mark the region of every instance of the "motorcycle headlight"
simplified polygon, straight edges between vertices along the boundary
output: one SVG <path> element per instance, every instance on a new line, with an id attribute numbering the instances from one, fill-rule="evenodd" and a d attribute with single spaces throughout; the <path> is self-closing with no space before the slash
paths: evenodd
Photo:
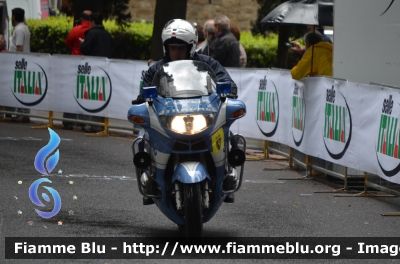
<path id="1" fill-rule="evenodd" d="M 161 123 L 167 128 L 177 133 L 184 134 L 195 134 L 200 132 L 204 130 L 212 125 L 215 117 L 214 114 L 206 114 L 208 115 L 198 114 L 194 115 L 190 114 L 184 115 L 177 115 L 170 117 L 164 116 L 160 117 Z"/>

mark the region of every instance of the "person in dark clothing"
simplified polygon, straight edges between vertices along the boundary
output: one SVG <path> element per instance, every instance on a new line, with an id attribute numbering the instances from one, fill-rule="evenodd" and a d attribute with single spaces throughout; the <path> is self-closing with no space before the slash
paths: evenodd
<path id="1" fill-rule="evenodd" d="M 70 32 L 67 36 L 65 41 L 67 48 L 71 49 L 71 54 L 74 55 L 83 55 L 80 51 L 80 43 L 81 45 L 80 39 L 84 39 L 85 35 L 85 32 L 91 28 L 91 24 L 90 19 L 92 12 L 89 10 L 85 10 L 84 12 L 83 10 L 81 17 L 80 22 L 78 25 L 74 26 Z"/>
<path id="2" fill-rule="evenodd" d="M 162 32 L 162 37 L 164 53 L 164 57 L 160 60 L 150 66 L 143 76 L 143 87 L 151 86 L 153 78 L 156 72 L 163 64 L 177 60 L 190 59 L 204 62 L 210 66 L 214 71 L 219 82 L 229 81 L 232 85 L 232 93 L 231 97 L 237 98 L 237 87 L 226 70 L 219 62 L 208 56 L 195 52 L 198 38 L 197 31 L 193 26 L 193 25 L 185 20 L 179 19 L 175 19 L 168 22 L 165 26 Z M 137 99 L 132 102 L 134 104 L 140 104 L 144 102 L 141 94 L 139 94 Z"/>
<path id="3" fill-rule="evenodd" d="M 239 42 L 230 30 L 230 21 L 228 17 L 223 15 L 224 16 L 219 16 L 214 19 L 215 34 L 218 39 L 210 45 L 210 56 L 219 62 L 222 66 L 227 67 L 240 67 L 240 51 Z"/>
<path id="4" fill-rule="evenodd" d="M 84 55 L 91 56 L 98 56 L 110 58 L 112 49 L 112 38 L 110 32 L 106 31 L 102 23 L 103 19 L 101 14 L 96 13 L 92 15 L 90 19 L 92 27 L 85 32 L 85 40 L 81 39 L 80 50 Z"/>
<path id="5" fill-rule="evenodd" d="M 83 55 L 105 57 L 110 58 L 112 50 L 112 38 L 110 32 L 106 31 L 102 23 L 103 19 L 102 15 L 98 13 L 95 13 L 91 15 L 90 21 L 91 23 L 91 28 L 85 32 L 85 40 L 81 39 L 80 50 Z M 95 126 L 91 125 L 90 128 L 84 128 L 85 132 L 99 132 L 105 129 L 101 126 Z M 96 116 L 87 116 L 83 115 L 82 117 L 91 121 L 98 122 L 104 122 L 104 118 Z"/>
<path id="6" fill-rule="evenodd" d="M 199 54 L 202 54 L 210 56 L 210 46 L 214 44 L 212 44 L 216 39 L 216 38 L 214 30 L 214 20 L 212 19 L 208 19 L 204 24 L 203 33 L 205 37 L 205 41 L 204 41 L 199 45 L 198 46 L 196 50 Z"/>
<path id="7" fill-rule="evenodd" d="M 236 85 L 231 78 L 229 74 L 222 65 L 212 58 L 208 56 L 201 54 L 194 53 L 191 59 L 193 60 L 205 62 L 207 64 L 212 68 L 216 75 L 217 79 L 221 82 L 228 81 L 232 83 L 232 91 Z M 155 74 L 158 69 L 164 64 L 175 60 L 171 60 L 165 56 L 163 59 L 155 63 L 148 69 L 144 75 L 143 80 L 143 87 L 151 86 L 152 81 Z M 171 46 L 178 47 L 179 43 L 174 43 Z M 186 47 L 182 46 L 184 50 L 181 53 L 186 52 Z M 178 42 L 180 41 L 175 41 Z M 187 58 L 182 58 L 185 59 Z"/>
<path id="8" fill-rule="evenodd" d="M 86 31 L 90 29 L 91 27 L 90 17 L 92 13 L 89 9 L 82 12 L 81 17 L 78 24 L 74 26 L 70 32 L 67 36 L 65 41 L 67 48 L 71 49 L 71 55 L 84 55 L 80 51 L 80 43 L 81 45 L 80 39 L 84 39 L 85 35 L 84 35 Z M 62 121 L 65 130 L 72 130 L 75 124 L 74 122 Z M 78 114 L 68 113 L 63 113 L 63 118 L 74 119 L 78 119 Z M 84 130 L 85 124 L 79 124 L 82 130 Z"/>

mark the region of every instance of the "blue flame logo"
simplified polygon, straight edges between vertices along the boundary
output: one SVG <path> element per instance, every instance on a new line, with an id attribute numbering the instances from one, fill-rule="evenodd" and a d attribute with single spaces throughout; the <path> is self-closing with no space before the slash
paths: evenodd
<path id="1" fill-rule="evenodd" d="M 47 219 L 52 217 L 57 214 L 60 211 L 61 207 L 61 199 L 58 192 L 54 189 L 50 187 L 44 186 L 44 188 L 45 188 L 50 192 L 54 199 L 54 209 L 50 212 L 43 212 L 37 209 L 34 210 L 42 217 Z M 44 178 L 39 179 L 34 182 L 33 182 L 29 189 L 29 196 L 31 200 L 34 204 L 38 206 L 43 207 L 45 206 L 39 199 L 37 192 L 39 185 L 43 182 L 47 182 L 51 183 L 50 179 Z M 42 193 L 42 198 L 47 202 L 51 201 L 50 200 L 50 199 L 46 193 Z"/>
<path id="2" fill-rule="evenodd" d="M 46 169 L 44 165 L 47 155 L 48 157 L 58 146 L 60 142 L 60 138 L 57 133 L 52 130 L 53 129 L 48 128 L 50 136 L 50 140 L 48 144 L 41 149 L 40 149 L 35 158 L 34 165 L 37 171 L 45 175 L 49 174 L 54 169 L 58 162 L 59 158 L 59 149 L 52 155 L 48 158 L 46 164 Z M 54 189 L 50 187 L 43 186 L 48 190 L 52 196 L 54 200 L 54 209 L 50 212 L 43 212 L 35 208 L 35 210 L 41 217 L 46 218 L 50 218 L 56 215 L 60 211 L 61 207 L 61 199 L 59 193 Z M 41 207 L 45 206 L 40 200 L 37 194 L 38 188 L 41 183 L 44 182 L 52 183 L 49 179 L 45 178 L 41 178 L 32 183 L 29 189 L 29 196 L 32 202 L 36 205 Z M 46 193 L 42 193 L 42 198 L 47 202 L 51 201 L 49 197 Z"/>
<path id="3" fill-rule="evenodd" d="M 47 156 L 58 146 L 60 142 L 60 138 L 57 133 L 52 130 L 53 129 L 48 128 L 50 135 L 50 140 L 48 144 L 44 147 L 40 149 L 35 158 L 34 165 L 37 171 L 45 175 L 47 175 L 46 169 L 44 167 L 44 163 Z M 49 173 L 54 169 L 58 162 L 59 158 L 59 150 L 57 150 L 55 154 L 49 157 L 46 164 L 46 167 Z"/>

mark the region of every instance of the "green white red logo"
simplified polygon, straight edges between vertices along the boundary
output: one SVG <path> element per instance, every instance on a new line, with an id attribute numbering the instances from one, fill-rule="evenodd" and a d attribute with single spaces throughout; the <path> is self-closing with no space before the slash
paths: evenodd
<path id="1" fill-rule="evenodd" d="M 324 133 L 324 137 L 338 142 L 345 143 L 346 141 L 346 136 L 345 132 L 346 128 L 345 122 L 346 118 L 346 113 L 347 111 L 345 107 L 340 106 L 327 102 L 325 106 L 325 120 Z"/>
<path id="2" fill-rule="evenodd" d="M 22 60 L 15 62 L 14 79 L 13 87 L 11 88 L 14 96 L 19 103 L 26 106 L 33 106 L 39 104 L 45 97 L 47 93 L 48 83 L 47 76 L 43 68 L 39 64 L 35 63 L 28 63 L 23 57 Z"/>
<path id="3" fill-rule="evenodd" d="M 296 82 L 294 86 L 293 94 L 292 99 L 292 129 L 293 139 L 297 147 L 301 145 L 304 134 L 305 116 L 306 109 L 305 105 L 304 92 L 304 88 L 301 84 Z"/>
<path id="4" fill-rule="evenodd" d="M 349 107 L 345 98 L 341 92 L 337 90 L 337 94 L 333 84 L 331 89 L 327 89 L 325 107 L 325 112 L 323 134 L 324 143 L 327 151 L 331 158 L 338 160 L 343 157 L 351 141 L 352 127 L 352 122 L 351 113 Z"/>
<path id="5" fill-rule="evenodd" d="M 261 79 L 258 93 L 257 97 L 256 120 L 258 126 L 263 135 L 270 137 L 274 135 L 277 129 L 279 118 L 279 103 L 277 90 L 275 84 L 271 80 L 267 80 L 265 75 L 264 79 Z"/>
<path id="6" fill-rule="evenodd" d="M 394 104 L 393 103 L 392 95 L 390 95 L 388 99 L 384 99 L 383 104 L 382 113 L 380 119 L 380 123 L 378 137 L 377 150 L 377 159 L 380 167 L 382 171 L 386 176 L 390 177 L 395 175 L 400 172 L 399 156 L 400 156 L 399 149 L 399 120 L 397 117 L 391 116 Z"/>
<path id="7" fill-rule="evenodd" d="M 111 80 L 107 72 L 103 69 L 99 67 L 92 68 L 86 61 L 85 65 L 79 65 L 77 73 L 78 73 L 76 83 L 76 90 L 74 94 L 76 102 L 78 103 L 81 108 L 88 112 L 93 113 L 99 112 L 105 109 L 109 103 L 112 95 L 112 85 Z"/>

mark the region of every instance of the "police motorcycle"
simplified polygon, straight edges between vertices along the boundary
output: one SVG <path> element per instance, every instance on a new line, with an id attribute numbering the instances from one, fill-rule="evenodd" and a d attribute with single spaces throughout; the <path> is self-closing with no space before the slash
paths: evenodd
<path id="1" fill-rule="evenodd" d="M 199 61 L 181 60 L 168 63 L 159 68 L 154 77 L 152 87 L 143 87 L 142 94 L 146 102 L 142 104 L 133 106 L 129 109 L 127 117 L 130 122 L 143 128 L 132 143 L 133 161 L 136 171 L 139 192 L 143 195 L 143 204 L 156 204 L 163 214 L 185 231 L 187 237 L 197 237 L 202 236 L 203 224 L 210 220 L 217 212 L 227 195 L 239 191 L 242 181 L 244 168 L 246 144 L 245 138 L 238 134 L 232 134 L 229 129 L 233 122 L 246 115 L 246 107 L 243 101 L 227 98 L 231 90 L 231 82 L 224 82 L 218 83 L 213 70 L 206 64 Z"/>

